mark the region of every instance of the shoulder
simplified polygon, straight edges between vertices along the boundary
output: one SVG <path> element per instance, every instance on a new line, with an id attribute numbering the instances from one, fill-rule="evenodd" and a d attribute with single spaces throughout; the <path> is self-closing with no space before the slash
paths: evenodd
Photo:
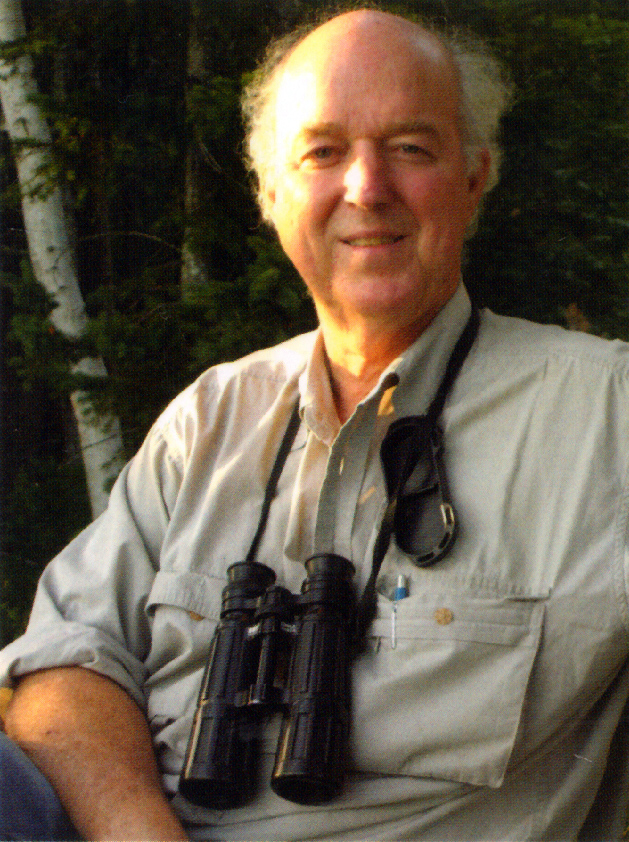
<path id="1" fill-rule="evenodd" d="M 313 331 L 293 338 L 273 347 L 259 350 L 237 360 L 218 364 L 206 370 L 189 386 L 173 399 L 154 424 L 151 434 L 168 434 L 176 439 L 223 422 L 230 422 L 235 419 L 252 422 L 270 408 L 282 392 L 291 387 L 296 391 L 299 377 L 305 369 L 313 349 L 317 333 Z"/>
<path id="2" fill-rule="evenodd" d="M 479 359 L 488 358 L 497 371 L 503 368 L 525 368 L 544 366 L 578 370 L 584 375 L 589 371 L 594 376 L 607 373 L 626 378 L 629 374 L 629 344 L 620 340 L 610 340 L 552 325 L 545 325 L 511 317 L 501 316 L 483 309 L 477 347 Z"/>
<path id="3" fill-rule="evenodd" d="M 254 379 L 282 383 L 299 376 L 306 366 L 313 349 L 318 331 L 313 331 L 292 338 L 272 347 L 258 350 L 236 360 L 219 364 L 209 369 L 198 378 L 193 387 L 203 388 L 207 382 L 216 382 L 226 387 L 242 379 Z"/>
<path id="4" fill-rule="evenodd" d="M 523 435 L 533 437 L 534 431 L 546 449 L 552 441 L 563 451 L 590 435 L 600 442 L 614 442 L 619 453 L 626 454 L 626 443 L 629 439 L 629 344 L 618 340 L 609 340 L 549 325 L 543 325 L 482 311 L 478 337 L 456 386 L 458 398 L 478 417 L 487 417 L 499 424 L 501 437 Z"/>

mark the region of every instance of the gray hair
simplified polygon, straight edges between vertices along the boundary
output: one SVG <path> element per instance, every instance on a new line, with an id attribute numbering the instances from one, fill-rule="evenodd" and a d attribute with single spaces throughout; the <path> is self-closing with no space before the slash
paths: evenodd
<path id="1" fill-rule="evenodd" d="M 512 103 L 513 86 L 505 68 L 489 51 L 484 42 L 477 36 L 459 31 L 443 32 L 431 25 L 416 24 L 436 36 L 451 58 L 459 76 L 461 117 L 464 151 L 471 171 L 482 149 L 487 148 L 491 157 L 490 171 L 483 192 L 488 193 L 498 182 L 502 153 L 499 141 L 500 120 Z M 296 47 L 325 20 L 316 23 L 304 25 L 270 43 L 263 60 L 244 88 L 242 98 L 242 110 L 245 128 L 245 160 L 255 179 L 258 202 L 264 221 L 271 222 L 269 202 L 266 193 L 273 157 L 275 138 L 274 104 L 284 65 Z M 480 207 L 468 233 L 472 234 L 480 211 Z"/>

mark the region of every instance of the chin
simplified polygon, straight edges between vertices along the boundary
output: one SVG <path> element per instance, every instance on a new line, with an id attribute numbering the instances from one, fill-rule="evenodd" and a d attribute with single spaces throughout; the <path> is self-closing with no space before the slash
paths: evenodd
<path id="1" fill-rule="evenodd" d="M 410 280 L 396 281 L 384 280 L 380 278 L 359 284 L 351 290 L 347 290 L 346 300 L 353 303 L 358 311 L 368 312 L 374 315 L 391 313 L 403 317 L 413 311 L 422 310 L 426 307 L 434 306 L 435 299 L 443 297 L 441 289 L 427 289 Z"/>

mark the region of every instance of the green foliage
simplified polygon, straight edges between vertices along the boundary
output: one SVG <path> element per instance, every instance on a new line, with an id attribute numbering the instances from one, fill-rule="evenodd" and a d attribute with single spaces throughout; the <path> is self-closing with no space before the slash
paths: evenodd
<path id="1" fill-rule="evenodd" d="M 241 159 L 242 138 L 238 102 L 243 76 L 250 72 L 270 36 L 313 14 L 314 7 L 305 0 L 195 0 L 201 71 L 192 78 L 187 71 L 191 3 L 180 0 L 25 0 L 29 34 L 24 45 L 33 57 L 41 94 L 38 100 L 52 127 L 54 158 L 48 177 L 62 183 L 76 226 L 79 272 L 90 319 L 89 333 L 80 349 L 63 342 L 49 328 L 50 303 L 34 283 L 28 266 L 10 150 L 2 137 L 0 177 L 3 235 L 3 548 L 2 599 L 9 637 L 19 628 L 38 570 L 88 517 L 84 490 L 64 397 L 74 385 L 68 364 L 87 348 L 101 353 L 110 375 L 95 397 L 119 415 L 130 456 L 163 406 L 205 367 L 279 341 L 315 325 L 312 304 L 272 234 L 260 226 Z M 571 307 L 598 332 L 629 337 L 627 185 L 629 160 L 626 87 L 629 25 L 622 0 L 402 0 L 381 5 L 470 27 L 488 38 L 511 69 L 517 85 L 516 105 L 503 126 L 506 155 L 503 182 L 489 198 L 479 232 L 469 246 L 465 277 L 477 300 L 501 312 L 562 323 Z M 181 291 L 181 258 L 183 238 L 205 266 L 208 282 Z M 198 196 L 186 209 L 186 180 L 192 176 Z"/>
<path id="2" fill-rule="evenodd" d="M 540 321 L 560 321 L 567 304 L 576 303 L 599 332 L 628 337 L 627 302 L 628 234 L 626 185 L 629 181 L 629 141 L 626 79 L 629 67 L 627 41 L 629 31 L 626 21 L 604 16 L 604 4 L 582 4 L 578 13 L 554 3 L 531 15 L 529 4 L 502 3 L 493 4 L 496 47 L 511 67 L 517 87 L 516 102 L 504 125 L 506 160 L 501 186 L 489 200 L 477 239 L 471 246 L 467 276 L 478 297 L 499 311 L 525 316 Z"/>
<path id="3" fill-rule="evenodd" d="M 20 266 L 21 274 L 16 277 L 6 272 L 2 279 L 4 287 L 12 293 L 11 306 L 13 314 L 10 318 L 6 336 L 4 363 L 15 371 L 23 389 L 32 390 L 41 382 L 45 382 L 51 395 L 59 399 L 67 396 L 73 386 L 70 374 L 70 363 L 76 350 L 55 331 L 49 319 L 53 304 L 43 289 L 35 280 L 29 262 L 22 259 Z"/>
<path id="4" fill-rule="evenodd" d="M 11 478 L 11 493 L 6 495 L 3 510 L 2 563 L 0 567 L 0 645 L 5 645 L 23 631 L 27 620 L 35 587 L 41 571 L 51 555 L 61 550 L 89 519 L 89 506 L 85 490 L 82 465 L 79 459 L 59 463 L 50 457 L 28 457 Z"/>
<path id="5" fill-rule="evenodd" d="M 251 251 L 252 259 L 244 274 L 232 281 L 212 280 L 206 288 L 198 290 L 193 303 L 197 314 L 202 314 L 204 327 L 193 349 L 194 366 L 203 369 L 222 360 L 233 359 L 257 348 L 270 346 L 315 326 L 314 307 L 296 272 L 275 240 L 260 233 L 247 239 L 247 243 Z"/>

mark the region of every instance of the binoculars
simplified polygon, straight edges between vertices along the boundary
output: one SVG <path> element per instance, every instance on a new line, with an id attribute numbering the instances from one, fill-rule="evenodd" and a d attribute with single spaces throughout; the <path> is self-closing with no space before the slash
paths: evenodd
<path id="1" fill-rule="evenodd" d="M 344 777 L 350 726 L 350 670 L 355 603 L 352 581 L 354 567 L 347 559 L 331 554 L 314 555 L 305 562 L 307 575 L 298 596 L 275 584 L 274 570 L 253 560 L 240 562 L 229 566 L 219 622 L 213 636 L 197 704 L 179 787 L 181 794 L 195 804 L 221 810 L 245 804 L 255 793 L 261 724 L 267 713 L 282 710 L 282 719 L 271 783 L 272 790 L 283 798 L 304 805 L 322 804 L 341 792 Z"/>

